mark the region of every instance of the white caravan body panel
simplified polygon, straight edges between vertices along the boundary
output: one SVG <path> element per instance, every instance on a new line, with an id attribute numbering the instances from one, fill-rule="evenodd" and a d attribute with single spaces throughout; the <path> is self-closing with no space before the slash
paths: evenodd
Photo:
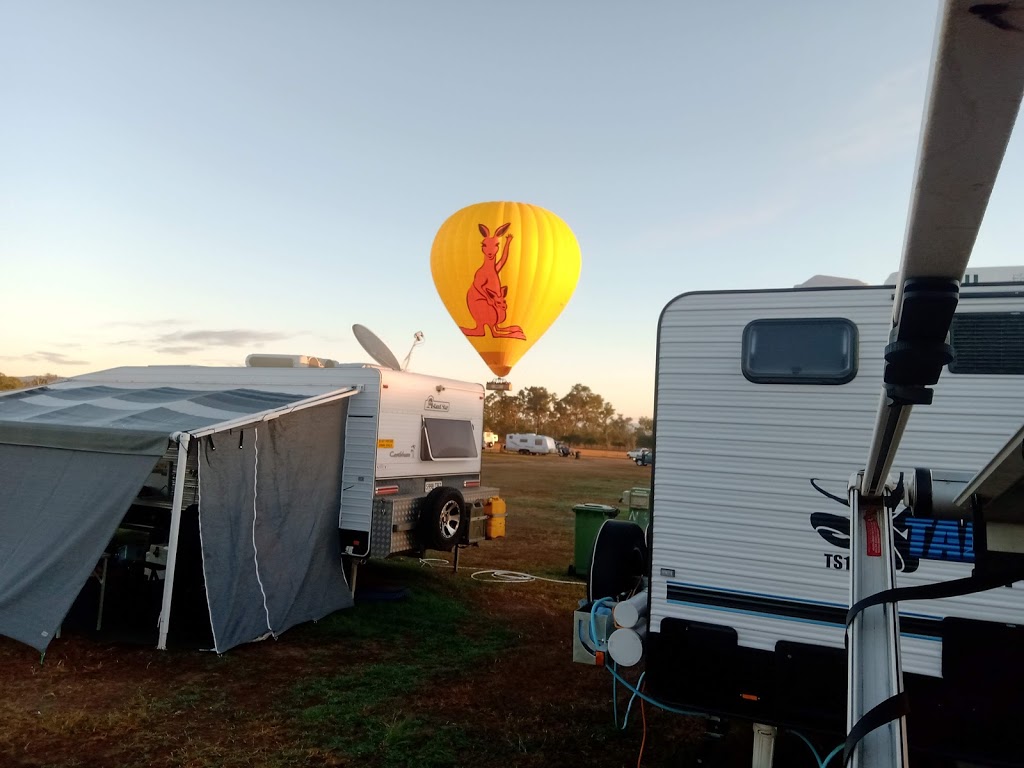
<path id="1" fill-rule="evenodd" d="M 850 475 L 864 466 L 882 382 L 882 362 L 891 322 L 893 288 L 877 287 L 685 294 L 672 301 L 663 312 L 659 329 L 656 394 L 656 465 L 653 482 L 650 631 L 658 634 L 662 621 L 670 617 L 733 627 L 739 646 L 773 651 L 780 641 L 844 648 L 844 627 L 833 619 L 848 606 L 849 578 L 843 532 L 816 532 L 811 515 L 848 515 L 847 508 L 815 491 L 809 480 L 844 499 Z M 1024 421 L 1024 378 L 1012 375 L 974 375 L 945 372 L 936 387 L 933 405 L 915 408 L 894 465 L 894 473 L 919 468 L 974 471 L 980 469 Z M 844 384 L 753 384 L 741 371 L 742 336 L 748 322 L 774 318 L 847 318 L 857 326 L 860 360 L 855 378 Z M 915 631 L 914 619 L 935 620 L 950 616 L 1001 622 L 1020 622 L 1024 615 L 1024 584 L 983 593 L 934 601 L 901 601 L 903 670 L 933 676 L 941 675 L 941 640 Z M 909 557 L 897 579 L 901 588 L 970 576 L 971 563 Z M 1024 311 L 1024 295 L 1007 287 L 963 287 L 958 313 Z M 906 541 L 915 534 L 905 526 L 895 532 Z M 829 613 L 830 620 L 816 620 L 815 613 Z"/>

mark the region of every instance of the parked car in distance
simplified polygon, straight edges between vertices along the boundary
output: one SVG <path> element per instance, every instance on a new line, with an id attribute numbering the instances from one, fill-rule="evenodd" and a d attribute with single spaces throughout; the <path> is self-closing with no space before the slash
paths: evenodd
<path id="1" fill-rule="evenodd" d="M 565 443 L 560 441 L 556 441 L 556 448 L 559 456 L 567 457 L 571 455 L 572 451 L 570 447 Z"/>
<path id="2" fill-rule="evenodd" d="M 628 458 L 636 462 L 638 462 L 641 457 L 646 454 L 650 454 L 651 452 L 649 448 L 637 448 L 626 453 L 627 457 Z"/>
<path id="3" fill-rule="evenodd" d="M 653 466 L 654 462 L 654 453 L 649 450 L 645 450 L 634 462 L 639 466 Z"/>

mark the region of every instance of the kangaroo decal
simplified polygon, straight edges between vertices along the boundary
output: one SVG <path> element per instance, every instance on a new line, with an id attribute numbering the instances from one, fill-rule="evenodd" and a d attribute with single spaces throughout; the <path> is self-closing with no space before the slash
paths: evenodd
<path id="1" fill-rule="evenodd" d="M 507 232 L 511 223 L 506 223 L 497 228 L 493 236 L 485 224 L 477 224 L 482 237 L 481 248 L 484 257 L 483 262 L 476 271 L 466 298 L 468 309 L 476 324 L 473 328 L 459 327 L 465 335 L 474 337 L 485 336 L 489 327 L 492 338 L 511 338 L 525 340 L 526 336 L 520 327 L 514 325 L 504 326 L 500 325 L 506 320 L 508 287 L 501 284 L 499 273 L 507 261 L 510 243 L 514 236 Z M 498 257 L 499 245 L 503 235 L 505 239 L 500 258 Z"/>

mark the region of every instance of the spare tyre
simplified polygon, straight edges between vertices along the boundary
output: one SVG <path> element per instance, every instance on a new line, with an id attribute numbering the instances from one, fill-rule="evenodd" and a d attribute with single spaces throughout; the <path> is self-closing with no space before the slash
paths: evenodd
<path id="1" fill-rule="evenodd" d="M 595 539 L 591 565 L 587 581 L 587 599 L 591 601 L 606 597 L 618 600 L 623 595 L 631 595 L 636 592 L 643 578 L 648 575 L 648 547 L 644 529 L 633 521 L 608 520 L 603 522 Z"/>
<path id="2" fill-rule="evenodd" d="M 463 530 L 468 524 L 465 502 L 462 495 L 457 489 L 445 486 L 441 486 L 430 491 L 422 503 L 419 518 L 419 529 L 427 547 L 441 551 L 450 551 L 463 537 Z"/>

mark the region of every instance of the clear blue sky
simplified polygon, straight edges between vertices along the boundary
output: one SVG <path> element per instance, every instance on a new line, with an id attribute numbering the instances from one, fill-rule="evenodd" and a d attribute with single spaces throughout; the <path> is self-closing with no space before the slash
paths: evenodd
<path id="1" fill-rule="evenodd" d="M 427 339 L 414 355 L 412 369 L 483 382 L 493 376 L 450 319 L 435 291 L 428 263 L 435 231 L 452 212 L 475 201 L 514 200 L 538 204 L 560 215 L 577 234 L 583 254 L 582 278 L 567 308 L 509 375 L 514 387 L 537 385 L 562 395 L 576 382 L 590 386 L 627 417 L 652 415 L 657 317 L 667 301 L 684 291 L 791 286 L 819 272 L 879 282 L 898 267 L 937 11 L 934 0 L 831 2 L 528 0 L 512 4 L 480 2 L 59 2 L 37 1 L 2 5 L 0 28 L 0 372 L 76 374 L 122 364 L 241 364 L 251 351 L 320 355 L 350 362 L 367 360 L 349 330 L 353 322 L 368 325 L 403 359 L 418 329 Z M 1024 139 L 1013 140 L 971 263 L 985 267 L 1024 263 L 1021 252 Z"/>

